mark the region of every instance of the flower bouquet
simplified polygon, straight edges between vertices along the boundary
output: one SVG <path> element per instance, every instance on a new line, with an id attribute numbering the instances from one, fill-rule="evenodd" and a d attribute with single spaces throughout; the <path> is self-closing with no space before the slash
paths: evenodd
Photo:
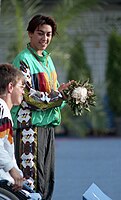
<path id="1" fill-rule="evenodd" d="M 96 100 L 95 102 L 96 96 L 94 93 L 94 89 L 93 85 L 89 83 L 89 80 L 84 81 L 86 82 L 81 83 L 81 81 L 77 82 L 78 81 L 73 81 L 69 86 L 67 89 L 63 90 L 63 92 L 66 97 L 68 105 L 70 106 L 72 111 L 75 114 L 73 115 L 79 116 L 77 115 L 82 115 L 82 114 L 84 110 L 89 111 L 91 106 L 95 106 Z"/>

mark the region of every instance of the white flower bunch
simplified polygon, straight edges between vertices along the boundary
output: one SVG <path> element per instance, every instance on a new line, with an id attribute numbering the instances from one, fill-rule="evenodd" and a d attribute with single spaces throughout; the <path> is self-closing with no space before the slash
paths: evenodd
<path id="1" fill-rule="evenodd" d="M 81 100 L 82 104 L 83 103 L 86 101 L 87 95 L 87 89 L 84 87 L 78 87 L 74 89 L 72 93 L 72 98 L 75 98 L 76 100 L 76 104 L 79 104 Z"/>
<path id="2" fill-rule="evenodd" d="M 77 81 L 72 82 L 70 86 L 66 89 L 63 91 L 65 95 L 67 98 L 67 102 L 69 106 L 70 106 L 72 110 L 75 115 L 82 115 L 82 114 L 84 110 L 90 111 L 90 106 L 95 106 L 95 99 L 96 95 L 94 94 L 94 90 L 93 85 L 89 83 L 89 80 L 84 81 L 86 82 L 81 83 L 81 81 L 77 82 Z"/>

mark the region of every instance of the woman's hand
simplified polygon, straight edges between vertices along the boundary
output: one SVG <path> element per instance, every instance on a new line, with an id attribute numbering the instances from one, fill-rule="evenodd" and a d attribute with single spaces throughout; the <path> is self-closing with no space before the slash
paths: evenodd
<path id="1" fill-rule="evenodd" d="M 64 93 L 63 91 L 68 88 L 71 84 L 71 83 L 75 81 L 73 80 L 70 81 L 66 83 L 62 83 L 58 89 L 58 90 L 62 95 L 65 100 L 67 99 L 67 98 Z"/>

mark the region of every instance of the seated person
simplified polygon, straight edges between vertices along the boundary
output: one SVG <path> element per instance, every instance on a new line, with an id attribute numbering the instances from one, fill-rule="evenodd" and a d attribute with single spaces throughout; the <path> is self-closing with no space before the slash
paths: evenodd
<path id="1" fill-rule="evenodd" d="M 10 111 L 13 105 L 19 105 L 21 102 L 23 98 L 24 90 L 24 77 L 21 71 L 16 68 L 14 68 L 11 64 L 5 63 L 7 64 L 0 64 L 0 180 L 5 179 L 6 179 L 12 183 L 13 183 L 13 189 L 16 191 L 22 189 L 23 181 L 23 176 L 22 172 L 18 167 L 15 159 L 14 152 L 13 130 L 12 127 L 13 124 L 11 116 Z"/>

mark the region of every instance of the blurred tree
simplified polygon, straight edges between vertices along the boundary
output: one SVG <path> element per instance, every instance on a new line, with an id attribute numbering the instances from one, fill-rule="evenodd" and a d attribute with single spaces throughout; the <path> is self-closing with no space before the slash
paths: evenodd
<path id="1" fill-rule="evenodd" d="M 107 89 L 108 100 L 110 108 L 114 115 L 115 128 L 115 132 L 117 135 L 121 135 L 121 97 L 121 59 L 121 36 L 117 31 L 113 31 L 110 35 L 108 43 L 108 57 L 106 73 Z"/>
<path id="2" fill-rule="evenodd" d="M 25 33 L 26 22 L 36 13 L 39 11 L 40 7 L 40 5 L 38 8 L 38 4 L 40 4 L 40 0 L 35 0 L 37 1 L 31 0 L 9 0 L 11 1 L 3 0 L 1 4 L 1 17 L 3 18 L 4 26 L 6 26 L 7 33 L 8 32 L 10 32 L 11 44 L 10 42 L 9 51 L 9 55 L 7 55 L 7 60 L 10 61 L 14 58 L 17 53 L 21 51 L 26 44 L 27 36 Z"/>
<path id="3" fill-rule="evenodd" d="M 91 71 L 89 65 L 88 66 L 87 61 L 84 48 L 82 41 L 80 39 L 76 39 L 75 42 L 74 46 L 70 49 L 70 63 L 69 65 L 67 79 L 70 80 L 74 80 L 76 78 L 77 81 L 81 80 L 84 81 L 88 79 L 91 80 Z"/>
<path id="4" fill-rule="evenodd" d="M 121 35 L 120 35 L 116 32 L 112 32 L 109 38 L 108 45 L 108 59 L 106 72 L 107 90 L 108 95 L 109 99 L 109 103 L 110 107 L 116 116 L 120 116 L 121 118 L 121 92 L 120 94 L 121 88 Z"/>

